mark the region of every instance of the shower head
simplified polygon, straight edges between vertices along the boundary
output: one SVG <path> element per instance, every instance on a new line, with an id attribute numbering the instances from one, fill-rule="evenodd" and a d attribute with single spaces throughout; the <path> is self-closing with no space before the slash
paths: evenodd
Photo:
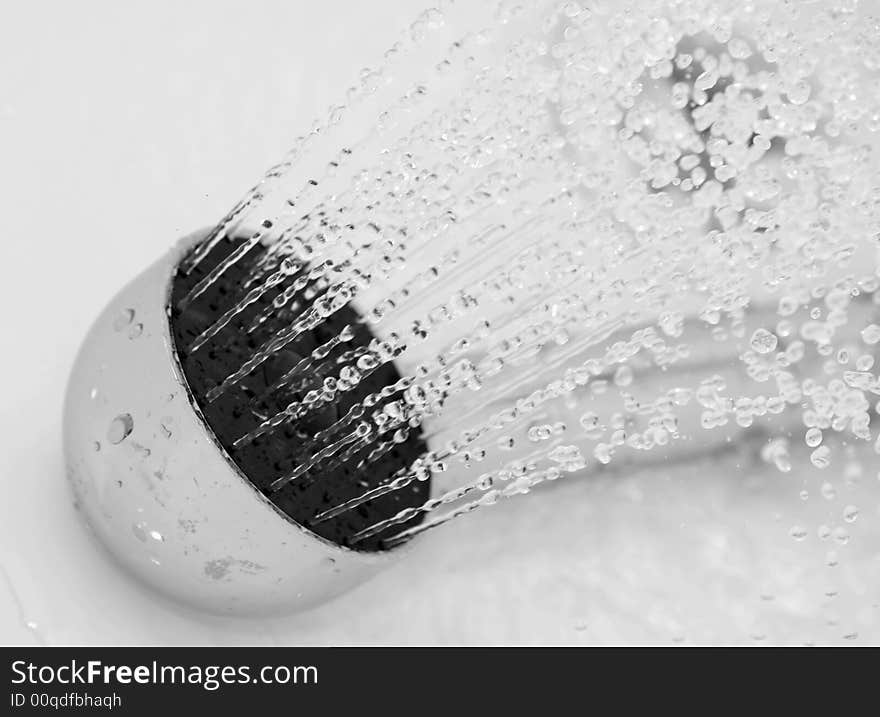
<path id="1" fill-rule="evenodd" d="M 402 379 L 391 362 L 378 367 L 335 402 L 265 431 L 261 422 L 303 398 L 296 374 L 308 371 L 311 379 L 330 362 L 364 355 L 374 336 L 349 308 L 289 342 L 230 391 L 214 396 L 221 380 L 254 354 L 258 339 L 277 334 L 283 315 L 265 312 L 273 304 L 264 298 L 236 314 L 238 324 L 249 323 L 249 332 L 230 327 L 213 335 L 210 350 L 192 351 L 193 343 L 223 316 L 252 263 L 265 255 L 258 248 L 204 292 L 199 283 L 243 244 L 243 240 L 221 240 L 192 271 L 181 268 L 206 232 L 190 235 L 123 289 L 97 319 L 79 354 L 69 383 L 64 422 L 67 465 L 77 504 L 100 539 L 128 569 L 169 595 L 218 611 L 254 612 L 272 606 L 298 609 L 325 600 L 359 582 L 388 560 L 381 532 L 350 545 L 351 536 L 424 501 L 430 490 L 430 479 L 419 480 L 387 496 L 379 496 L 339 515 L 313 524 L 315 517 L 380 485 L 382 481 L 408 467 L 427 450 L 417 428 L 353 461 L 341 456 L 309 457 L 321 470 L 320 479 L 294 480 L 314 439 L 352 415 L 363 402 L 380 409 L 388 399 L 369 397 Z M 301 315 L 323 295 L 313 283 L 287 279 L 276 286 Z M 403 528 L 421 522 L 418 516 L 401 524 Z"/>
<path id="2" fill-rule="evenodd" d="M 323 536 L 310 531 L 291 517 L 299 508 L 264 494 L 233 460 L 221 436 L 238 420 L 220 411 L 210 426 L 194 392 L 204 385 L 205 376 L 196 365 L 186 369 L 175 346 L 190 327 L 175 323 L 170 301 L 180 287 L 178 266 L 201 237 L 192 234 L 125 287 L 97 319 L 80 351 L 71 376 L 65 404 L 64 438 L 69 478 L 79 506 L 96 536 L 127 569 L 169 596 L 219 612 L 256 612 L 279 607 L 304 607 L 326 599 L 363 580 L 389 559 L 383 552 L 347 549 L 326 530 Z M 255 455 L 245 465 L 260 472 L 271 459 L 269 455 Z M 316 510 L 324 496 L 306 495 L 305 501 Z"/>

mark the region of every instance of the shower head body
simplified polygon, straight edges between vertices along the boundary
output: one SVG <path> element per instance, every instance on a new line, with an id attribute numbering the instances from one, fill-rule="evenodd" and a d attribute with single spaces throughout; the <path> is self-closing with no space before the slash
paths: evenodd
<path id="1" fill-rule="evenodd" d="M 78 355 L 68 384 L 64 420 L 64 444 L 68 474 L 77 506 L 100 541 L 127 570 L 169 597 L 219 613 L 258 613 L 305 608 L 327 600 L 361 582 L 392 560 L 391 552 L 360 552 L 337 545 L 297 524 L 252 485 L 222 447 L 193 400 L 172 340 L 168 311 L 172 282 L 178 265 L 202 234 L 188 236 L 117 294 L 94 323 Z"/>

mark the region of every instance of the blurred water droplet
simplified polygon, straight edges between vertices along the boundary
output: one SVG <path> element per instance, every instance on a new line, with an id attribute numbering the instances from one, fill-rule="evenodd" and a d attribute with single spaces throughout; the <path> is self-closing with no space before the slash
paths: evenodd
<path id="1" fill-rule="evenodd" d="M 880 340 L 880 325 L 874 324 L 870 324 L 861 331 L 861 335 L 862 339 L 866 344 L 871 345 L 877 344 Z"/>
<path id="2" fill-rule="evenodd" d="M 132 531 L 136 538 L 142 542 L 146 542 L 147 538 L 147 524 L 143 520 L 132 525 Z"/>
<path id="3" fill-rule="evenodd" d="M 789 534 L 791 537 L 798 541 L 802 541 L 807 537 L 808 533 L 806 529 L 799 525 L 795 525 L 790 529 Z"/>
<path id="4" fill-rule="evenodd" d="M 841 526 L 835 528 L 832 532 L 832 536 L 835 541 L 840 544 L 844 545 L 848 543 L 850 539 L 850 536 L 847 530 Z"/>
<path id="5" fill-rule="evenodd" d="M 756 330 L 751 337 L 750 345 L 757 353 L 764 354 L 770 353 L 776 349 L 778 341 L 776 336 L 772 333 L 765 329 L 761 328 Z"/>
<path id="6" fill-rule="evenodd" d="M 816 468 L 823 469 L 827 468 L 831 463 L 830 457 L 831 453 L 830 449 L 826 446 L 821 446 L 812 451 L 810 458 L 811 462 Z"/>

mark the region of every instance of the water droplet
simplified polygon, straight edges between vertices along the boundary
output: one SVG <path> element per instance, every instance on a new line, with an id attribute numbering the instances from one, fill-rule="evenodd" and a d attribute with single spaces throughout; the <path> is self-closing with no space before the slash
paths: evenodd
<path id="1" fill-rule="evenodd" d="M 633 371 L 628 365 L 623 365 L 616 370 L 613 379 L 616 386 L 625 387 L 631 385 L 634 377 Z"/>
<path id="2" fill-rule="evenodd" d="M 133 321 L 135 314 L 134 309 L 126 308 L 121 311 L 114 320 L 112 326 L 115 331 L 121 331 Z"/>
<path id="3" fill-rule="evenodd" d="M 728 49 L 731 56 L 735 59 L 747 59 L 752 53 L 751 49 L 747 41 L 741 38 L 732 38 L 728 43 Z"/>
<path id="4" fill-rule="evenodd" d="M 497 444 L 498 448 L 502 450 L 511 450 L 515 445 L 515 439 L 511 436 L 503 436 L 498 439 Z"/>
<path id="5" fill-rule="evenodd" d="M 874 324 L 870 324 L 861 331 L 861 335 L 862 339 L 866 344 L 871 345 L 877 344 L 880 340 L 880 325 Z"/>
<path id="6" fill-rule="evenodd" d="M 799 525 L 795 525 L 790 529 L 789 534 L 791 537 L 798 541 L 802 541 L 807 537 L 808 533 L 806 529 Z"/>
<path id="7" fill-rule="evenodd" d="M 147 524 L 142 521 L 136 523 L 132 525 L 132 531 L 136 538 L 142 542 L 146 542 L 147 538 Z"/>
<path id="8" fill-rule="evenodd" d="M 859 356 L 856 361 L 856 369 L 860 372 L 865 372 L 870 371 L 874 364 L 874 357 L 870 355 L 866 354 L 865 355 Z"/>
<path id="9" fill-rule="evenodd" d="M 778 340 L 774 334 L 764 328 L 758 328 L 753 334 L 751 338 L 750 344 L 753 350 L 761 354 L 766 354 L 775 350 L 777 346 Z"/>
<path id="10" fill-rule="evenodd" d="M 803 105 L 809 98 L 811 90 L 810 84 L 805 80 L 800 80 L 793 85 L 788 91 L 787 94 L 790 102 L 795 105 Z"/>
<path id="11" fill-rule="evenodd" d="M 826 446 L 821 446 L 812 451 L 810 458 L 811 462 L 816 468 L 823 469 L 827 468 L 831 462 L 830 455 L 831 457 L 831 450 Z"/>
<path id="12" fill-rule="evenodd" d="M 110 443 L 115 445 L 119 444 L 127 438 L 131 433 L 133 429 L 133 420 L 130 414 L 125 413 L 119 415 L 111 421 L 107 434 L 107 438 Z"/>

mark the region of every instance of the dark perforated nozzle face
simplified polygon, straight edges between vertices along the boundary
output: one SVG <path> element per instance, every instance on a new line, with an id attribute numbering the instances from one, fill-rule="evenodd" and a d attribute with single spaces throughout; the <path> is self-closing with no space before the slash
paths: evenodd
<path id="1" fill-rule="evenodd" d="M 421 515 L 377 535 L 352 544 L 351 538 L 360 531 L 409 507 L 419 506 L 429 497 L 430 481 L 418 481 L 365 503 L 334 518 L 315 523 L 316 516 L 385 483 L 408 470 L 427 449 L 418 427 L 374 435 L 368 442 L 347 441 L 337 450 L 327 450 L 356 430 L 356 416 L 364 399 L 397 382 L 401 377 L 393 362 L 386 362 L 369 371 L 360 371 L 361 379 L 351 390 L 337 390 L 333 401 L 323 401 L 306 410 L 309 392 L 321 390 L 326 378 L 335 379 L 346 366 L 354 366 L 375 336 L 349 304 L 298 336 L 215 398 L 210 392 L 254 356 L 268 342 L 282 335 L 318 301 L 326 288 L 318 281 L 304 281 L 308 267 L 292 272 L 237 315 L 219 333 L 196 350 L 191 350 L 194 340 L 278 269 L 284 257 L 272 257 L 259 244 L 226 271 L 200 296 L 180 309 L 181 303 L 208 273 L 243 243 L 242 239 L 222 240 L 188 275 L 180 269 L 174 277 L 169 312 L 171 331 L 179 362 L 195 403 L 225 451 L 251 483 L 294 521 L 333 543 L 363 551 L 383 550 L 382 540 L 421 521 Z M 286 410 L 286 420 L 249 441 L 238 440 Z M 314 350 L 327 345 L 348 326 L 353 338 L 333 345 L 326 356 Z M 400 395 L 391 395 L 365 410 L 364 418 Z"/>

